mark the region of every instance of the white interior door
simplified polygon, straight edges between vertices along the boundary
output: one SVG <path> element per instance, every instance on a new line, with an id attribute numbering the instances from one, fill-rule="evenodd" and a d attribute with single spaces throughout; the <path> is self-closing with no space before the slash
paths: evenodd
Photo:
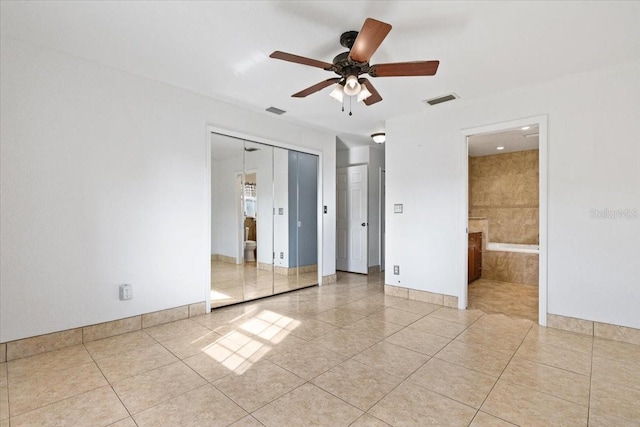
<path id="1" fill-rule="evenodd" d="M 337 230 L 336 242 L 337 270 L 368 274 L 368 178 L 367 165 L 362 165 L 337 169 Z"/>

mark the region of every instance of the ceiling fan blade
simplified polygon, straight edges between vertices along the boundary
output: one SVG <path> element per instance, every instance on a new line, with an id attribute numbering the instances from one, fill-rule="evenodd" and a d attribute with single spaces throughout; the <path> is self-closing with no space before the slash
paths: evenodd
<path id="1" fill-rule="evenodd" d="M 314 67 L 321 68 L 327 70 L 333 70 L 334 66 L 333 64 L 300 56 L 279 51 L 275 51 L 269 56 L 272 58 L 300 64 Z"/>
<path id="2" fill-rule="evenodd" d="M 378 102 L 382 101 L 382 98 L 378 92 L 368 79 L 364 78 L 360 78 L 359 81 L 360 84 L 364 84 L 371 94 L 372 95 L 362 101 L 368 106 L 374 104 Z"/>
<path id="3" fill-rule="evenodd" d="M 367 63 L 390 31 L 392 27 L 391 25 L 371 18 L 367 18 L 364 23 L 350 51 L 349 58 L 351 60 L 358 63 Z"/>
<path id="4" fill-rule="evenodd" d="M 371 66 L 368 72 L 372 77 L 382 77 L 405 76 L 431 76 L 436 74 L 439 65 L 439 61 L 435 60 L 433 61 L 419 61 L 395 63 L 379 64 Z"/>
<path id="5" fill-rule="evenodd" d="M 305 89 L 292 95 L 292 97 L 302 98 L 319 91 L 324 88 L 333 84 L 337 83 L 342 79 L 339 77 L 335 78 L 331 78 L 316 84 Z"/>

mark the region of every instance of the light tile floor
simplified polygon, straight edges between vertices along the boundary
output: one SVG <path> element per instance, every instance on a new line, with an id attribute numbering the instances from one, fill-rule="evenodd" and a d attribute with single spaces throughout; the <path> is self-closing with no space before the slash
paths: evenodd
<path id="1" fill-rule="evenodd" d="M 538 322 L 538 300 L 539 290 L 538 286 L 527 285 L 484 279 L 479 279 L 470 283 L 468 287 L 468 307 L 478 309 L 488 314 L 497 313 L 501 313 L 511 317 L 517 317 L 531 320 L 536 323 Z"/>
<path id="2" fill-rule="evenodd" d="M 640 346 L 539 327 L 531 321 L 473 310 L 463 311 L 384 295 L 381 277 L 340 274 L 338 284 L 306 289 L 250 303 L 219 309 L 209 314 L 56 351 L 0 364 L 0 427 L 37 426 L 275 426 L 513 426 L 640 426 Z"/>

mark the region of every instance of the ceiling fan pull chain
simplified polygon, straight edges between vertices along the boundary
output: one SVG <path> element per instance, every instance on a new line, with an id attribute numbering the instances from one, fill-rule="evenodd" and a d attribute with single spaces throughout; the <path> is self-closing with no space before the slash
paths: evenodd
<path id="1" fill-rule="evenodd" d="M 350 103 L 350 107 L 349 116 L 352 116 L 352 98 L 354 97 L 350 96 L 349 97 Z"/>

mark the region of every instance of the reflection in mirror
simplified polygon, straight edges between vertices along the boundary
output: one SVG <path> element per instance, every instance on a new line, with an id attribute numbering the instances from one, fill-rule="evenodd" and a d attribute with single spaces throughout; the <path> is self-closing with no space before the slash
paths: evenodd
<path id="1" fill-rule="evenodd" d="M 244 300 L 259 298 L 273 294 L 273 268 L 272 264 L 273 250 L 273 197 L 272 193 L 273 185 L 273 147 L 267 145 L 246 141 L 244 141 L 244 179 L 242 197 L 244 203 L 243 222 L 244 232 L 243 236 L 244 256 Z"/>
<path id="2" fill-rule="evenodd" d="M 212 133 L 211 180 L 212 205 L 211 212 L 211 308 L 218 307 L 318 284 L 318 203 L 318 160 L 317 156 Z"/>
<path id="3" fill-rule="evenodd" d="M 243 288 L 244 278 L 243 263 L 244 249 L 241 243 L 243 210 L 240 195 L 242 190 L 244 150 L 242 142 L 234 138 L 212 133 L 211 138 L 211 250 L 211 306 L 214 307 L 244 301 L 244 292 Z"/>
<path id="4" fill-rule="evenodd" d="M 274 249 L 275 253 L 274 282 L 275 294 L 298 288 L 317 284 L 317 156 L 274 147 L 274 198 L 275 202 L 274 231 Z"/>
<path id="5" fill-rule="evenodd" d="M 296 240 L 291 242 L 291 253 L 296 255 L 295 263 L 298 279 L 297 286 L 302 287 L 317 283 L 317 219 L 318 212 L 317 205 L 317 188 L 318 156 L 293 151 L 289 153 L 291 169 L 295 169 L 295 178 L 290 186 L 296 186 L 297 193 L 295 202 L 296 206 L 297 218 L 290 228 L 297 229 Z M 293 170 L 290 174 L 290 183 L 292 180 Z"/>

